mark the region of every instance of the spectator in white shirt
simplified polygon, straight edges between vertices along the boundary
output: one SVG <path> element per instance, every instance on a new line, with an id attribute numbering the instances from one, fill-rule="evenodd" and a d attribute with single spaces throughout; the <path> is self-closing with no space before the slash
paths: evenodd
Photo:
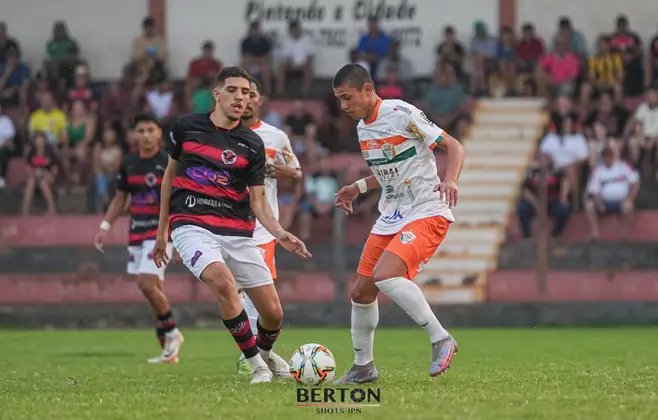
<path id="1" fill-rule="evenodd" d="M 289 33 L 283 41 L 282 48 L 282 55 L 283 61 L 278 71 L 277 84 L 277 94 L 282 95 L 285 89 L 286 80 L 290 76 L 303 78 L 303 93 L 306 97 L 310 94 L 313 78 L 313 60 L 315 53 L 315 47 L 310 36 L 303 33 L 300 23 L 296 21 L 292 21 L 289 25 Z"/>
<path id="2" fill-rule="evenodd" d="M 171 84 L 167 81 L 166 81 L 159 84 L 156 89 L 149 91 L 146 95 L 146 101 L 151 111 L 161 122 L 171 116 L 174 102 L 174 93 L 171 88 Z"/>
<path id="3" fill-rule="evenodd" d="M 2 113 L 2 109 L 0 107 L 0 189 L 4 188 L 6 182 L 5 180 L 7 173 L 9 162 L 12 156 L 13 140 L 16 134 L 14 125 L 10 118 Z"/>
<path id="4" fill-rule="evenodd" d="M 602 153 L 603 161 L 593 172 L 587 189 L 588 197 L 585 207 L 591 229 L 591 238 L 596 239 L 600 238 L 599 215 L 609 213 L 621 213 L 622 219 L 622 236 L 626 237 L 629 233 L 634 206 L 634 202 L 639 190 L 639 174 L 626 163 L 615 158 L 614 150 L 608 147 Z"/>
<path id="5" fill-rule="evenodd" d="M 572 197 L 574 210 L 580 208 L 579 204 L 580 200 L 580 175 L 589 156 L 589 147 L 586 139 L 583 134 L 575 130 L 575 121 L 570 117 L 565 117 L 562 121 L 562 125 L 557 133 L 548 133 L 541 142 L 540 149 L 541 153 L 550 157 L 555 168 L 564 171 L 571 186 Z"/>
<path id="6" fill-rule="evenodd" d="M 638 130 L 642 135 L 634 136 L 630 143 L 631 148 L 639 146 L 639 162 L 642 167 L 646 166 L 649 162 L 653 162 L 652 173 L 656 173 L 656 164 L 658 164 L 658 90 L 654 87 L 647 92 L 646 101 L 639 106 L 635 112 L 634 119 L 640 126 Z"/>

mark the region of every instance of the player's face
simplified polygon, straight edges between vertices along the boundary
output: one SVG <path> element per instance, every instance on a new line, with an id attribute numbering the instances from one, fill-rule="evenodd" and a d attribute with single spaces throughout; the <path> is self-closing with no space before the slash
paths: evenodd
<path id="1" fill-rule="evenodd" d="M 162 132 L 160 127 L 156 123 L 152 122 L 139 122 L 135 129 L 137 136 L 139 148 L 141 150 L 147 152 L 155 150 L 159 145 L 161 140 Z"/>
<path id="2" fill-rule="evenodd" d="M 360 89 L 347 85 L 334 88 L 334 94 L 339 100 L 341 109 L 352 118 L 356 120 L 364 119 L 368 117 L 370 100 L 374 94 L 373 87 L 371 84 L 366 84 Z"/>
<path id="3" fill-rule="evenodd" d="M 225 80 L 224 85 L 213 89 L 213 95 L 219 107 L 221 112 L 231 120 L 236 121 L 240 119 L 245 111 L 248 102 L 251 89 L 249 81 L 241 77 L 233 77 Z"/>
<path id="4" fill-rule="evenodd" d="M 254 117 L 259 117 L 259 112 L 263 102 L 263 98 L 255 84 L 251 83 L 250 88 L 249 100 L 247 103 L 246 109 L 242 117 L 245 121 Z"/>

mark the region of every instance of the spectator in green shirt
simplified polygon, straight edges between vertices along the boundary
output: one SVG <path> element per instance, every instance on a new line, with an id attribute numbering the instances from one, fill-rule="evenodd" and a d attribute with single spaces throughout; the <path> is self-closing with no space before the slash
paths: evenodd
<path id="1" fill-rule="evenodd" d="M 214 108 L 215 102 L 212 92 L 212 79 L 205 77 L 200 80 L 199 85 L 192 95 L 191 100 L 191 104 L 192 112 L 197 113 L 208 113 Z"/>
<path id="2" fill-rule="evenodd" d="M 440 64 L 435 71 L 432 84 L 427 87 L 423 100 L 425 106 L 431 119 L 455 136 L 459 136 L 458 131 L 460 132 L 466 116 L 463 111 L 464 106 L 468 97 L 464 90 L 464 88 L 457 80 L 454 67 L 449 63 Z"/>
<path id="3" fill-rule="evenodd" d="M 66 60 L 70 50 L 77 47 L 77 42 L 70 37 L 65 22 L 61 21 L 54 22 L 53 31 L 53 38 L 48 41 L 46 49 L 47 54 L 51 60 L 59 62 Z"/>

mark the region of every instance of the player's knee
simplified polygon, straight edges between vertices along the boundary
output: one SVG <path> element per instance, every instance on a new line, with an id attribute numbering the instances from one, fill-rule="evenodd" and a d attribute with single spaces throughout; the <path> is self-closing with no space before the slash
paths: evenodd
<path id="1" fill-rule="evenodd" d="M 363 304 L 369 304 L 375 301 L 379 292 L 379 290 L 374 283 L 373 279 L 370 278 L 366 280 L 364 279 L 358 279 L 351 291 L 350 296 L 351 300 L 356 303 Z"/>
<path id="2" fill-rule="evenodd" d="M 158 287 L 157 283 L 159 280 L 157 276 L 146 274 L 140 274 L 137 278 L 138 286 L 143 294 L 148 295 L 154 293 Z"/>
<path id="3" fill-rule="evenodd" d="M 265 319 L 268 325 L 275 325 L 279 326 L 282 325 L 283 319 L 283 310 L 279 301 L 273 301 L 268 303 L 263 310 L 259 314 L 261 318 Z"/>

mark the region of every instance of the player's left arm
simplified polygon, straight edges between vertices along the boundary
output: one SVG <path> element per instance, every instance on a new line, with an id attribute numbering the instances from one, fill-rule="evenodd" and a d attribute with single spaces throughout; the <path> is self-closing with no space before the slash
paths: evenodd
<path id="1" fill-rule="evenodd" d="M 298 159 L 294 153 L 292 147 L 290 140 L 287 134 L 281 132 L 282 143 L 281 152 L 284 162 L 282 163 L 277 162 L 272 165 L 272 176 L 278 179 L 291 179 L 297 181 L 301 181 L 303 174 Z"/>

